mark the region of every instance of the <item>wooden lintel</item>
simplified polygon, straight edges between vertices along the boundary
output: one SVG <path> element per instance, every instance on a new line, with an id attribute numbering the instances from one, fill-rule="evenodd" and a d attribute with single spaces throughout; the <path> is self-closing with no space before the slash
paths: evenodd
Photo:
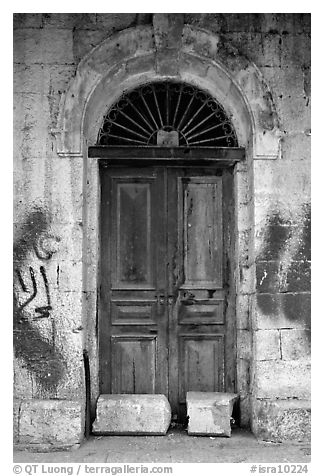
<path id="1" fill-rule="evenodd" d="M 124 159 L 129 161 L 136 159 L 144 161 L 155 159 L 161 159 L 166 162 L 173 162 L 192 160 L 197 161 L 219 162 L 219 165 L 223 164 L 232 165 L 245 159 L 245 149 L 238 147 L 148 147 L 136 147 L 120 146 L 116 147 L 112 146 L 90 146 L 88 149 L 88 156 L 91 158 L 103 159 L 115 161 L 117 159 L 124 163 Z"/>

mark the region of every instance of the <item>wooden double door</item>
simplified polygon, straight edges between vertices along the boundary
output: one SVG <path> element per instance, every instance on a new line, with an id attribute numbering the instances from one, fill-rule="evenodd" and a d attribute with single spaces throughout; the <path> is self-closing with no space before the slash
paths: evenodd
<path id="1" fill-rule="evenodd" d="M 233 391 L 235 370 L 234 325 L 233 307 L 231 303 L 232 274 L 231 265 L 233 223 L 232 190 L 232 173 L 226 169 L 153 165 L 142 167 L 101 167 L 101 256 L 100 317 L 100 392 L 111 394 L 165 394 L 170 402 L 174 419 L 183 420 L 186 412 L 185 401 L 187 391 Z"/>

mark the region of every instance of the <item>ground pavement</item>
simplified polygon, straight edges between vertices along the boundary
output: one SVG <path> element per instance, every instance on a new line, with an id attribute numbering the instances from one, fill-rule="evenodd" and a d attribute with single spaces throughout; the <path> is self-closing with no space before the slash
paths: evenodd
<path id="1" fill-rule="evenodd" d="M 250 432 L 239 429 L 234 429 L 230 438 L 212 437 L 200 437 L 188 436 L 185 431 L 176 428 L 171 430 L 164 436 L 92 436 L 83 442 L 79 448 L 68 451 L 42 453 L 30 452 L 23 450 L 14 450 L 13 462 L 18 463 L 153 463 L 240 463 L 310 463 L 310 445 L 299 443 L 269 443 L 257 440 Z"/>

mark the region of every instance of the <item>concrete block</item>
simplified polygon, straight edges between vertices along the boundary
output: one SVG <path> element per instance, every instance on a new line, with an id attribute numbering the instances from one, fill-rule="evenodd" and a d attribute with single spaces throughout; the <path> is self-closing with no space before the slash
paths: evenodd
<path id="1" fill-rule="evenodd" d="M 230 393 L 212 392 L 187 392 L 186 398 L 187 408 L 187 414 L 189 418 L 188 429 L 188 435 L 205 435 L 224 436 L 231 437 L 231 430 L 230 421 L 233 409 L 234 402 L 238 399 L 238 395 Z"/>
<path id="2" fill-rule="evenodd" d="M 255 332 L 255 354 L 257 360 L 280 360 L 280 347 L 279 330 L 259 330 Z"/>
<path id="3" fill-rule="evenodd" d="M 171 420 L 171 409 L 167 398 L 163 395 L 144 394 L 140 395 L 119 394 L 113 395 L 104 394 L 99 397 L 97 404 L 96 419 L 93 425 L 93 434 L 111 434 L 120 435 L 124 434 L 145 435 L 165 435 L 169 427 Z"/>
<path id="4" fill-rule="evenodd" d="M 301 360 L 310 359 L 311 351 L 310 338 L 311 340 L 311 334 L 310 330 L 292 329 L 285 329 L 280 331 L 281 342 L 282 360 Z"/>
<path id="5" fill-rule="evenodd" d="M 21 402 L 20 415 L 19 438 L 19 444 L 32 445 L 46 445 L 58 448 L 72 446 L 79 443 L 83 437 L 83 426 L 82 422 L 84 411 L 81 403 L 76 401 L 58 400 L 26 400 Z"/>
<path id="6" fill-rule="evenodd" d="M 253 430 L 254 434 L 259 438 L 266 441 L 272 441 L 276 442 L 287 441 L 309 442 L 311 435 L 311 408 L 310 401 L 304 400 L 254 400 L 253 405 L 254 424 Z"/>

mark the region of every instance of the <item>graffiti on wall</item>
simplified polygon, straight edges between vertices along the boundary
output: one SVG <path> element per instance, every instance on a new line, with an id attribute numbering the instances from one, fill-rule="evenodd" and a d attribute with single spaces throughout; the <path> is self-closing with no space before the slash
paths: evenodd
<path id="1" fill-rule="evenodd" d="M 64 374 L 66 366 L 63 356 L 55 345 L 55 338 L 46 338 L 41 334 L 40 330 L 32 321 L 47 320 L 51 323 L 54 335 L 54 323 L 51 313 L 52 307 L 50 286 L 46 270 L 46 264 L 58 249 L 60 238 L 50 233 L 50 217 L 41 207 L 35 207 L 26 217 L 20 231 L 19 236 L 14 242 L 14 269 L 15 282 L 13 299 L 14 303 L 14 343 L 15 355 L 23 362 L 23 366 L 34 375 L 36 380 L 43 389 L 55 393 L 58 385 Z"/>
<path id="2" fill-rule="evenodd" d="M 35 307 L 35 318 L 46 318 L 50 317 L 50 312 L 52 309 L 50 295 L 49 286 L 44 266 L 40 266 L 39 270 L 43 280 L 45 291 L 47 305 Z M 32 302 L 36 298 L 38 291 L 34 268 L 30 265 L 29 270 L 32 286 L 32 290 L 31 294 L 23 303 L 18 306 L 21 320 L 26 318 L 22 312 L 24 308 Z M 28 293 L 28 289 L 19 269 L 16 269 L 16 273 L 21 289 L 24 293 Z"/>

